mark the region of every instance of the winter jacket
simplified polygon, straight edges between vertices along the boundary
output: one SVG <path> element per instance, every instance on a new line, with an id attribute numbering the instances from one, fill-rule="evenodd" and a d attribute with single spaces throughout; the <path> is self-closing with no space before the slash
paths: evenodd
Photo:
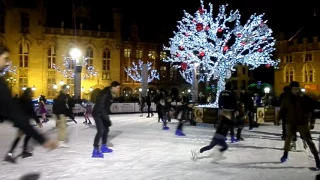
<path id="1" fill-rule="evenodd" d="M 313 120 L 312 116 L 314 108 L 314 104 L 315 102 L 309 97 L 305 95 L 300 96 L 298 95 L 294 95 L 290 93 L 291 94 L 289 94 L 283 98 L 281 105 L 279 114 L 279 118 L 284 119 L 286 119 L 286 123 L 292 125 L 307 125 L 309 124 L 311 120 Z"/>
<path id="2" fill-rule="evenodd" d="M 164 99 L 164 105 L 163 103 L 161 111 L 163 115 L 167 113 L 173 108 L 175 108 L 171 105 L 171 101 L 168 100 L 172 98 L 170 97 L 168 97 Z"/>
<path id="3" fill-rule="evenodd" d="M 112 124 L 110 120 L 109 115 L 111 105 L 113 102 L 113 98 L 112 96 L 110 87 L 105 87 L 101 92 L 93 109 L 92 116 L 95 118 L 100 118 L 108 125 L 106 126 L 111 126 Z"/>
<path id="4" fill-rule="evenodd" d="M 0 111 L 4 113 L 2 114 L 10 119 L 9 120 L 13 122 L 15 126 L 22 130 L 23 130 L 26 135 L 30 136 L 39 142 L 40 144 L 44 144 L 46 140 L 46 138 L 38 132 L 30 125 L 29 121 L 27 121 L 29 118 L 21 108 L 13 99 L 11 96 L 11 93 L 4 78 L 2 76 L 0 79 L 0 103 Z"/>
<path id="5" fill-rule="evenodd" d="M 243 103 L 246 110 L 250 111 L 254 110 L 253 109 L 254 104 L 252 99 L 249 94 L 245 92 L 246 93 L 241 93 L 240 96 L 239 101 Z"/>
<path id="6" fill-rule="evenodd" d="M 226 109 L 233 110 L 237 110 L 237 96 L 235 92 L 229 90 L 225 90 L 221 92 L 219 98 L 218 104 L 220 109 Z"/>
<path id="7" fill-rule="evenodd" d="M 69 110 L 67 106 L 67 102 L 68 96 L 65 94 L 61 93 L 57 96 L 58 97 L 54 99 L 52 110 L 53 110 L 53 114 L 57 115 L 59 117 L 58 115 L 64 114 L 62 115 L 67 115 L 69 114 Z"/>
<path id="8" fill-rule="evenodd" d="M 35 123 L 40 123 L 40 121 L 36 114 L 35 109 L 34 111 L 34 106 L 32 102 L 32 99 L 31 98 L 22 96 L 22 97 L 19 98 L 19 103 L 22 109 L 23 109 L 27 116 L 35 120 L 37 122 Z"/>
<path id="9" fill-rule="evenodd" d="M 189 118 L 189 108 L 187 103 L 186 103 L 182 105 L 177 107 L 175 111 L 175 115 L 174 113 L 175 118 L 176 118 L 180 120 L 188 120 Z"/>
<path id="10" fill-rule="evenodd" d="M 216 130 L 216 134 L 222 135 L 222 136 L 226 137 L 230 128 L 230 126 L 231 120 L 230 120 L 227 118 L 223 116 L 218 117 L 221 118 L 221 119 L 218 125 Z"/>

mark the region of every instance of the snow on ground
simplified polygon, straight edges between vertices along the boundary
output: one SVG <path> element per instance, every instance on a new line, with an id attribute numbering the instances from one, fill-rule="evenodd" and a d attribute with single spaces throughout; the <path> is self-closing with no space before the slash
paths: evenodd
<path id="1" fill-rule="evenodd" d="M 279 160 L 283 153 L 282 149 L 284 142 L 280 139 L 281 126 L 265 125 L 248 132 L 246 127 L 243 133 L 244 142 L 232 144 L 225 154 L 226 158 L 217 162 L 210 156 L 211 152 L 201 155 L 198 161 L 192 161 L 190 150 L 201 148 L 209 143 L 214 131 L 212 127 L 185 126 L 186 137 L 176 137 L 174 133 L 176 121 L 169 124 L 170 131 L 161 131 L 161 124 L 157 122 L 157 118 L 151 118 L 139 117 L 139 114 L 127 114 L 125 115 L 111 115 L 112 125 L 110 135 L 110 145 L 114 149 L 114 153 L 105 155 L 105 159 L 95 159 L 91 158 L 93 139 L 96 131 L 95 126 L 82 125 L 83 117 L 77 117 L 79 124 L 75 125 L 72 121 L 68 123 L 69 143 L 71 147 L 67 149 L 58 149 L 50 152 L 40 147 L 36 147 L 33 157 L 18 160 L 19 164 L 11 164 L 4 162 L 0 162 L 0 179 L 7 180 L 19 180 L 24 175 L 40 175 L 40 180 L 211 180 L 215 179 L 224 180 L 287 180 L 314 180 L 318 172 L 311 171 L 307 168 L 315 166 L 313 158 L 309 150 L 303 151 L 301 140 L 298 140 L 298 152 L 290 152 L 288 163 L 280 164 Z M 0 153 L 4 156 L 15 135 L 16 131 L 10 124 L 5 123 L 0 125 Z M 55 132 L 52 128 L 55 123 L 51 121 L 41 130 L 54 136 Z M 312 135 L 316 139 L 320 132 L 320 125 L 318 125 Z M 29 179 L 36 180 L 35 176 Z M 18 148 L 17 153 L 22 149 Z"/>

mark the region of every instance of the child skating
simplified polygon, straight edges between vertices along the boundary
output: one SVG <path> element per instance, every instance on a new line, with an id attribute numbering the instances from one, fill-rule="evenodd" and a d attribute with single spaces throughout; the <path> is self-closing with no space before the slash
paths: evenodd
<path id="1" fill-rule="evenodd" d="M 228 146 L 225 140 L 226 137 L 230 129 L 230 125 L 232 117 L 231 113 L 230 111 L 222 110 L 221 112 L 221 116 L 218 118 L 222 118 L 221 119 L 219 123 L 215 134 L 214 135 L 210 144 L 206 146 L 201 148 L 199 151 L 195 150 L 193 150 L 191 151 L 193 160 L 197 160 L 198 159 L 198 155 L 213 148 L 217 145 L 221 146 L 221 149 L 219 150 L 220 154 L 221 157 L 222 155 L 222 153 L 228 149 Z"/>

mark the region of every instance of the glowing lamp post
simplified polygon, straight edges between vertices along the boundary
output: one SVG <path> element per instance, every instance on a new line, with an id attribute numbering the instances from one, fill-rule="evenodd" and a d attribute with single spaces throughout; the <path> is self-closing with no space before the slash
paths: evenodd
<path id="1" fill-rule="evenodd" d="M 264 90 L 265 94 L 269 94 L 270 92 L 270 88 L 269 87 L 265 87 Z"/>
<path id="2" fill-rule="evenodd" d="M 74 60 L 75 65 L 74 78 L 74 93 L 75 97 L 81 97 L 81 74 L 82 70 L 83 58 L 81 58 L 82 53 L 81 52 L 80 50 L 76 48 L 72 48 L 69 53 L 70 57 Z"/>

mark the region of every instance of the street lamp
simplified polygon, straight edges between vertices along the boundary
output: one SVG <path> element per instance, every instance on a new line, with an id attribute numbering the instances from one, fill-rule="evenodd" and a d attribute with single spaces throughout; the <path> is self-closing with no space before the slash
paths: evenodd
<path id="1" fill-rule="evenodd" d="M 22 89 L 24 92 L 26 90 L 26 86 L 23 86 Z"/>
<path id="2" fill-rule="evenodd" d="M 30 89 L 33 91 L 37 90 L 36 89 L 35 85 Z"/>
<path id="3" fill-rule="evenodd" d="M 301 92 L 305 93 L 306 91 L 307 90 L 303 88 L 302 87 Z"/>
<path id="4" fill-rule="evenodd" d="M 264 90 L 265 94 L 269 94 L 270 92 L 270 88 L 269 87 L 265 87 Z"/>
<path id="5" fill-rule="evenodd" d="M 59 84 L 61 85 L 61 86 L 65 84 L 63 80 L 61 80 Z"/>
<path id="6" fill-rule="evenodd" d="M 81 75 L 83 63 L 84 59 L 85 61 L 84 57 L 82 58 L 81 59 L 82 53 L 79 49 L 75 48 L 72 48 L 69 53 L 73 61 L 74 64 L 75 62 L 74 77 L 74 94 L 76 97 L 80 97 L 81 95 Z"/>

